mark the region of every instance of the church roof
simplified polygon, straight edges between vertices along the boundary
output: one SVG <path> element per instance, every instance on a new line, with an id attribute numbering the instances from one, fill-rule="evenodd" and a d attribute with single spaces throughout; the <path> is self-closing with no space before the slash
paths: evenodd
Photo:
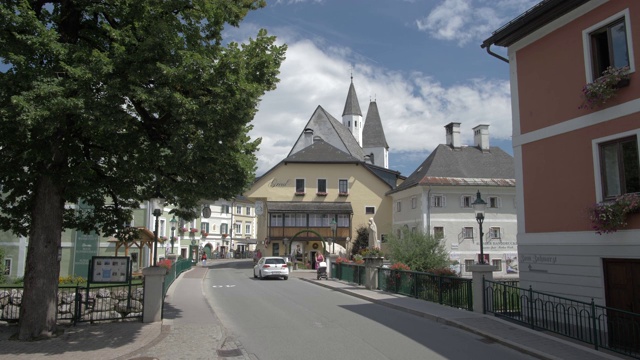
<path id="1" fill-rule="evenodd" d="M 305 136 L 305 131 L 311 130 L 313 133 L 312 138 L 316 140 L 322 140 L 326 143 L 351 156 L 361 161 L 364 161 L 364 152 L 349 130 L 320 106 L 318 106 L 296 141 L 287 158 L 302 150 L 309 145 L 306 141 Z"/>
<path id="2" fill-rule="evenodd" d="M 387 149 L 389 148 L 386 139 L 377 106 L 376 101 L 371 101 L 367 113 L 366 120 L 364 124 L 362 136 L 363 136 L 363 148 L 383 147 Z"/>
<path id="3" fill-rule="evenodd" d="M 356 115 L 363 116 L 361 111 L 356 93 L 355 88 L 352 81 L 350 85 L 345 105 L 342 116 L 349 115 Z"/>
<path id="4" fill-rule="evenodd" d="M 324 163 L 359 163 L 362 161 L 340 150 L 321 139 L 319 139 L 312 144 L 297 152 L 290 155 L 282 161 L 286 163 L 300 162 L 305 163 L 317 162 Z"/>
<path id="5" fill-rule="evenodd" d="M 480 186 L 494 186 L 515 187 L 515 170 L 513 157 L 498 147 L 491 147 L 489 151 L 483 151 L 476 147 L 470 146 L 454 149 L 448 145 L 440 144 L 414 172 L 399 186 L 392 193 L 415 186 L 434 185 L 463 186 L 467 185 Z"/>

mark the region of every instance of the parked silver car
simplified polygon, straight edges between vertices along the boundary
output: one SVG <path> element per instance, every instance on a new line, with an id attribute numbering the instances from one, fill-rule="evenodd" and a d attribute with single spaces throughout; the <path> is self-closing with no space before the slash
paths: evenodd
<path id="1" fill-rule="evenodd" d="M 289 275 L 289 269 L 285 260 L 281 257 L 262 257 L 257 263 L 254 267 L 253 274 L 254 278 L 258 278 L 263 279 L 269 277 L 281 277 L 285 280 L 287 280 Z"/>

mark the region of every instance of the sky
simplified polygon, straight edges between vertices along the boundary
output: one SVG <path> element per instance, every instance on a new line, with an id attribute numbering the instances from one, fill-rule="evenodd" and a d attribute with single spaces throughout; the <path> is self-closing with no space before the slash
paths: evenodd
<path id="1" fill-rule="evenodd" d="M 389 149 L 389 168 L 407 176 L 416 170 L 438 144 L 445 143 L 445 124 L 459 121 L 462 145 L 473 145 L 472 128 L 483 123 L 489 125 L 490 143 L 513 155 L 511 140 L 511 107 L 508 64 L 488 54 L 480 45 L 494 31 L 536 4 L 539 0 L 285 0 L 267 1 L 267 7 L 249 13 L 238 29 L 226 29 L 227 40 L 241 41 L 256 35 L 258 29 L 263 28 L 289 46 L 282 66 L 277 89 L 267 93 L 262 99 L 250 135 L 254 138 L 261 137 L 257 175 L 262 175 L 286 157 L 319 104 L 336 119 L 341 119 L 352 75 L 364 121 L 370 100 L 376 100 Z M 506 57 L 506 49 L 493 47 L 493 51 Z"/>

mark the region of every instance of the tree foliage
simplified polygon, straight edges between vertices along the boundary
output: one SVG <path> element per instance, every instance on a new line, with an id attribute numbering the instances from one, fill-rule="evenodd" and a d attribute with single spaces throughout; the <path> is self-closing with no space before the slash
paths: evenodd
<path id="1" fill-rule="evenodd" d="M 357 235 L 352 247 L 351 251 L 352 255 L 354 255 L 359 254 L 361 250 L 366 249 L 368 246 L 368 229 L 366 226 L 360 225 L 356 230 Z"/>
<path id="2" fill-rule="evenodd" d="M 242 43 L 223 42 L 222 33 L 226 26 L 237 26 L 248 12 L 264 6 L 264 0 L 5 0 L 0 6 L 0 58 L 10 69 L 0 73 L 0 154 L 0 182 L 4 188 L 0 201 L 0 229 L 30 237 L 25 282 L 25 301 L 21 315 L 19 338 L 24 340 L 53 333 L 55 326 L 55 291 L 59 270 L 56 256 L 63 228 L 113 234 L 131 219 L 132 210 L 159 191 L 169 203 L 180 209 L 198 209 L 200 199 L 228 198 L 243 191 L 253 179 L 259 140 L 251 140 L 248 135 L 261 95 L 275 88 L 286 47 L 277 45 L 274 38 L 261 29 L 255 38 Z M 81 202 L 89 206 L 84 211 L 69 205 Z M 36 286 L 44 286 L 42 293 L 33 297 Z"/>
<path id="3" fill-rule="evenodd" d="M 449 261 L 449 255 L 442 240 L 422 232 L 413 232 L 403 228 L 400 237 L 394 234 L 387 235 L 388 237 L 387 247 L 392 263 L 400 262 L 409 266 L 412 270 L 417 271 L 427 272 L 433 269 L 439 269 L 448 267 Z"/>

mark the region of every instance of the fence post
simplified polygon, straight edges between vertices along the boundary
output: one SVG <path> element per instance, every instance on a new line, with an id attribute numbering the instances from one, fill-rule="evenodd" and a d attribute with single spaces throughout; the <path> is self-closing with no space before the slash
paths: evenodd
<path id="1" fill-rule="evenodd" d="M 442 291 L 442 281 L 443 277 L 442 276 L 438 276 L 438 296 L 439 304 L 441 304 L 443 303 L 442 298 L 443 300 Z"/>
<path id="2" fill-rule="evenodd" d="M 159 266 L 151 266 L 143 269 L 144 281 L 143 321 L 143 323 L 147 323 L 160 321 L 162 318 L 162 306 L 164 299 L 163 295 L 164 293 L 164 282 L 167 269 Z"/>
<path id="3" fill-rule="evenodd" d="M 598 344 L 598 334 L 599 332 L 597 327 L 596 314 L 596 309 L 593 297 L 591 300 L 592 318 L 593 328 L 594 342 L 595 350 L 598 350 L 599 345 Z"/>
<path id="4" fill-rule="evenodd" d="M 530 324 L 532 329 L 535 329 L 534 309 L 533 302 L 533 292 L 531 284 L 529 287 L 528 293 L 529 291 L 529 314 Z"/>
<path id="5" fill-rule="evenodd" d="M 494 266 L 486 264 L 476 264 L 468 267 L 472 273 L 473 299 L 473 311 L 476 312 L 485 313 L 484 292 L 484 282 L 485 278 L 490 281 L 494 280 L 493 279 L 493 271 L 496 270 Z"/>

